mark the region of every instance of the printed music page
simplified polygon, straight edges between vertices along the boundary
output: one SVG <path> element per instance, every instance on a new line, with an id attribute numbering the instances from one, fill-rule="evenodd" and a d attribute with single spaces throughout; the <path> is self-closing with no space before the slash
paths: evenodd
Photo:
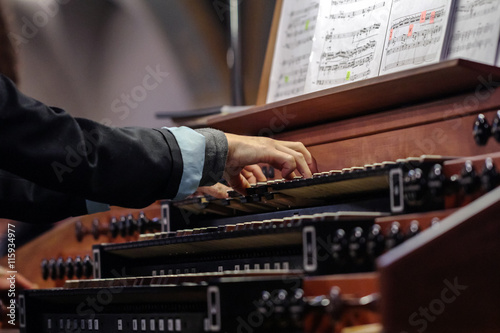
<path id="1" fill-rule="evenodd" d="M 277 35 L 275 50 L 269 81 L 269 86 L 266 103 L 268 103 L 300 95 L 304 92 L 304 86 L 306 78 L 314 33 L 319 5 L 319 0 L 283 0 L 282 10 Z"/>
<path id="2" fill-rule="evenodd" d="M 448 59 L 461 58 L 484 63 L 491 65 L 495 65 L 496 57 L 500 35 L 500 2 L 497 0 L 458 0 L 452 39 L 448 56 Z"/>
<path id="3" fill-rule="evenodd" d="M 310 92 L 376 76 L 378 75 L 388 21 L 391 8 L 392 0 L 325 0 L 320 3 L 317 25 L 311 55 L 311 62 L 308 74 L 305 91 Z"/>
<path id="4" fill-rule="evenodd" d="M 390 73 L 439 62 L 445 58 L 451 37 L 455 0 L 393 0 L 393 3 L 380 70 L 380 75 Z"/>
<path id="5" fill-rule="evenodd" d="M 500 67 L 500 41 L 499 39 L 499 43 L 497 51 L 495 66 Z"/>

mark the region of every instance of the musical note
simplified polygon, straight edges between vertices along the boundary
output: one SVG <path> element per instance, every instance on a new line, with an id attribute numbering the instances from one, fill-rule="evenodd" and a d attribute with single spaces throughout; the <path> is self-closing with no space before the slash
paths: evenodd
<path id="1" fill-rule="evenodd" d="M 319 0 L 285 0 L 283 3 L 275 48 L 275 52 L 269 80 L 269 86 L 266 103 L 268 103 L 298 95 L 303 93 L 309 62 L 309 60 L 319 7 Z"/>
<path id="2" fill-rule="evenodd" d="M 497 0 L 460 0 L 457 7 L 455 23 L 453 31 L 453 38 L 449 46 L 448 58 L 463 58 L 492 65 L 495 64 L 498 42 L 500 35 L 500 2 Z"/>
<path id="3" fill-rule="evenodd" d="M 385 6 L 385 1 L 357 10 L 356 10 L 349 12 L 340 11 L 339 13 L 331 14 L 330 14 L 329 18 L 332 19 L 339 19 L 352 18 L 356 16 L 368 14 L 369 13 Z"/>
<path id="4" fill-rule="evenodd" d="M 290 13 L 290 17 L 295 17 L 293 16 L 299 15 L 299 16 L 304 14 L 311 13 L 311 11 L 313 15 L 316 15 L 319 7 L 319 3 L 314 3 L 304 8 L 301 8 L 297 10 L 292 10 Z"/>
<path id="5" fill-rule="evenodd" d="M 366 44 L 349 49 L 345 50 L 341 50 L 334 52 L 325 52 L 321 55 L 321 59 L 328 62 L 329 61 L 336 60 L 334 59 L 338 57 L 345 58 L 351 58 L 359 54 L 361 54 L 370 49 L 374 49 L 376 45 L 376 41 L 372 40 L 371 40 L 366 43 Z"/>
<path id="6" fill-rule="evenodd" d="M 386 53 L 388 55 L 392 55 L 390 54 L 405 52 L 423 47 L 425 48 L 426 47 L 432 44 L 438 43 L 439 41 L 439 37 L 436 37 L 432 39 L 418 40 L 416 41 L 411 43 L 407 43 L 394 47 L 388 49 Z"/>
<path id="7" fill-rule="evenodd" d="M 365 71 L 360 73 L 354 74 L 349 75 L 342 78 L 326 79 L 321 79 L 316 81 L 315 84 L 319 85 L 320 86 L 336 86 L 341 84 L 368 78 L 371 77 L 371 70 L 369 69 Z"/>
<path id="8" fill-rule="evenodd" d="M 360 1 L 364 1 L 362 0 L 339 0 L 337 1 L 332 1 L 331 3 L 334 5 L 339 5 L 355 3 Z"/>
<path id="9" fill-rule="evenodd" d="M 432 54 L 428 54 L 404 59 L 395 61 L 391 63 L 389 63 L 384 66 L 384 70 L 387 71 L 397 68 L 410 65 L 421 65 L 425 63 L 427 63 L 435 59 L 437 55 L 437 53 L 430 53 Z"/>
<path id="10" fill-rule="evenodd" d="M 442 8 L 438 10 L 432 10 L 428 13 L 426 14 L 425 19 L 421 22 L 421 14 L 419 13 L 414 14 L 399 18 L 390 26 L 390 28 L 395 29 L 397 29 L 401 27 L 405 27 L 415 23 L 424 23 L 428 20 L 430 20 L 431 16 L 433 16 L 435 22 L 436 18 L 440 18 L 444 16 L 445 12 L 444 8 Z"/>
<path id="11" fill-rule="evenodd" d="M 389 23 L 389 27 L 380 70 L 380 74 L 384 74 L 441 61 L 445 56 L 447 47 L 451 34 L 448 28 L 452 15 L 453 1 L 443 0 L 422 0 L 417 2 L 409 0 L 394 0 Z"/>
<path id="12" fill-rule="evenodd" d="M 321 1 L 318 15 L 321 19 L 316 22 L 316 29 L 315 40 L 319 42 L 313 44 L 311 56 L 311 63 L 306 82 L 306 92 L 318 90 L 363 79 L 377 75 L 379 70 L 380 62 L 391 4 L 391 1 L 355 0 L 337 0 L 335 1 Z"/>
<path id="13" fill-rule="evenodd" d="M 334 40 L 348 38 L 352 37 L 354 41 L 356 38 L 363 37 L 369 37 L 372 31 L 376 32 L 380 29 L 381 25 L 380 23 L 376 23 L 372 25 L 367 27 L 366 27 L 353 31 L 343 33 L 335 34 L 332 32 L 327 33 L 325 37 L 325 41 L 329 41 Z"/>

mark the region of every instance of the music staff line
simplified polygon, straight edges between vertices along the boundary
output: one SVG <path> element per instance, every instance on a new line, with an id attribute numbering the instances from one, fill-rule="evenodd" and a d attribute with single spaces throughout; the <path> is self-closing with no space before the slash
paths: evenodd
<path id="1" fill-rule="evenodd" d="M 386 50 L 386 55 L 390 55 L 395 53 L 399 53 L 405 51 L 407 51 L 420 48 L 424 48 L 428 46 L 433 44 L 437 44 L 440 40 L 440 36 L 430 39 L 426 39 L 409 43 L 394 47 L 392 47 Z"/>
<path id="2" fill-rule="evenodd" d="M 307 74 L 307 70 L 308 70 L 307 66 L 300 68 L 289 72 L 281 73 L 279 77 L 280 81 L 286 77 L 294 77 L 298 75 L 302 76 Z M 291 83 L 291 81 L 287 81 L 287 83 Z"/>
<path id="3" fill-rule="evenodd" d="M 425 62 L 433 61 L 437 56 L 437 53 L 433 53 L 429 54 L 417 57 L 412 57 L 407 59 L 399 60 L 389 63 L 384 66 L 384 70 L 390 70 L 394 68 L 395 68 L 412 64 L 421 64 Z"/>
<path id="4" fill-rule="evenodd" d="M 299 63 L 309 58 L 309 53 L 305 54 L 303 54 L 299 56 L 290 58 L 291 59 L 284 60 L 282 61 L 282 65 L 285 66 L 294 65 Z"/>
<path id="5" fill-rule="evenodd" d="M 397 18 L 391 26 L 391 29 L 397 29 L 401 27 L 408 26 L 415 23 L 420 23 L 422 13 L 416 13 L 410 15 L 398 18 Z M 445 10 L 446 9 L 442 8 L 438 10 L 428 10 L 425 17 L 425 22 L 428 22 L 433 12 L 435 13 L 434 19 L 436 20 L 439 19 L 445 15 Z"/>
<path id="6" fill-rule="evenodd" d="M 329 18 L 334 20 L 336 19 L 340 19 L 351 18 L 362 15 L 365 15 L 380 8 L 386 7 L 385 6 L 385 1 L 384 1 L 362 9 L 354 11 L 349 12 L 345 12 L 341 11 L 337 14 L 331 14 L 330 13 Z"/>
<path id="7" fill-rule="evenodd" d="M 308 16 L 302 17 L 298 17 L 290 20 L 288 25 L 286 29 L 288 32 L 288 30 L 299 29 L 304 30 L 308 30 L 310 29 L 305 29 L 307 24 L 315 23 L 316 21 L 316 16 L 313 14 Z"/>
<path id="8" fill-rule="evenodd" d="M 337 5 L 350 4 L 359 2 L 361 1 L 365 1 L 363 0 L 336 0 L 338 1 L 332 0 L 331 3 L 333 5 Z"/>
<path id="9" fill-rule="evenodd" d="M 410 36 L 409 37 L 407 33 L 401 35 L 397 37 L 393 37 L 387 44 L 387 47 L 391 47 L 389 46 L 399 43 L 405 43 L 409 40 L 416 40 L 420 38 L 424 40 L 430 35 L 432 39 L 434 35 L 442 33 L 443 27 L 439 25 L 434 25 L 429 28 L 426 29 L 413 31 L 412 35 Z"/>
<path id="10" fill-rule="evenodd" d="M 498 1 L 496 0 L 485 0 L 481 1 L 477 1 L 472 3 L 468 5 L 460 5 L 457 9 L 456 14 L 457 12 L 457 15 L 469 14 L 471 16 L 477 16 L 478 12 L 480 17 L 481 16 L 489 13 L 498 9 Z M 476 11 L 476 8 L 480 8 L 485 6 L 491 6 L 491 7 L 483 9 L 480 11 Z"/>
<path id="11" fill-rule="evenodd" d="M 284 44 L 284 47 L 288 49 L 293 49 L 301 45 L 312 42 L 312 36 L 307 36 L 305 37 L 292 42 L 288 42 Z"/>
<path id="12" fill-rule="evenodd" d="M 376 23 L 368 27 L 364 27 L 364 28 L 349 32 L 336 34 L 333 34 L 333 32 L 329 33 L 325 36 L 325 41 L 328 42 L 332 40 L 336 40 L 341 39 L 348 38 L 352 37 L 353 39 L 357 37 L 365 35 L 368 36 L 372 31 L 380 29 L 381 25 L 380 23 Z"/>
<path id="13" fill-rule="evenodd" d="M 303 15 L 308 13 L 312 10 L 315 10 L 319 8 L 319 3 L 315 3 L 314 5 L 300 10 L 292 11 L 290 13 L 290 17 L 292 17 L 296 15 Z"/>
<path id="14" fill-rule="evenodd" d="M 377 44 L 375 40 L 372 40 L 367 43 L 361 46 L 358 46 L 354 48 L 346 50 L 342 50 L 335 52 L 323 52 L 320 58 L 322 62 L 323 61 L 331 61 L 335 59 L 336 58 L 350 58 L 357 55 L 358 54 L 364 53 L 366 51 L 370 49 L 375 49 L 376 45 Z"/>
<path id="15" fill-rule="evenodd" d="M 358 67 L 371 62 L 374 58 L 374 53 L 372 52 L 366 56 L 362 56 L 357 58 L 351 59 L 347 61 L 343 61 L 337 64 L 327 65 L 320 65 L 319 68 L 318 76 L 323 75 L 328 75 L 328 73 L 337 71 L 343 69 L 350 69 Z"/>
<path id="16" fill-rule="evenodd" d="M 354 74 L 349 75 L 349 78 L 345 77 L 333 79 L 329 79 L 317 80 L 316 83 L 318 85 L 336 85 L 341 84 L 347 82 L 356 81 L 356 80 L 369 78 L 371 71 L 370 69 L 360 73 Z"/>
<path id="17" fill-rule="evenodd" d="M 288 39 L 295 38 L 301 36 L 305 34 L 310 34 L 315 28 L 315 23 L 309 24 L 308 28 L 306 29 L 304 28 L 306 24 L 305 21 L 297 25 L 293 26 L 289 26 L 289 27 L 286 32 L 286 38 Z"/>
<path id="18" fill-rule="evenodd" d="M 495 42 L 491 39 L 484 39 L 482 40 L 474 40 L 469 42 L 465 44 L 458 45 L 450 48 L 450 53 L 454 53 L 466 50 L 476 49 L 474 50 L 481 49 L 489 45 L 493 45 Z"/>
<path id="19" fill-rule="evenodd" d="M 453 37 L 453 40 L 464 41 L 466 41 L 470 39 L 479 37 L 492 31 L 494 27 L 493 23 L 488 23 L 484 26 L 480 26 L 474 29 L 467 30 L 463 31 L 456 31 Z"/>
<path id="20" fill-rule="evenodd" d="M 296 78 L 296 79 L 288 81 L 284 83 L 283 84 L 283 80 L 279 81 L 278 85 L 278 89 L 280 90 L 284 88 L 282 87 L 290 87 L 299 88 L 299 87 L 303 88 L 303 82 L 304 78 Z"/>
<path id="21" fill-rule="evenodd" d="M 275 99 L 279 99 L 282 97 L 292 96 L 298 94 L 302 93 L 304 89 L 302 84 L 300 87 L 288 89 L 289 90 L 278 90 L 278 91 L 274 96 Z"/>
<path id="22" fill-rule="evenodd" d="M 479 11 L 461 11 L 460 8 L 457 12 L 457 15 L 456 20 L 458 21 L 472 18 L 485 16 L 493 12 L 499 11 L 498 10 L 498 5 L 489 7 Z"/>

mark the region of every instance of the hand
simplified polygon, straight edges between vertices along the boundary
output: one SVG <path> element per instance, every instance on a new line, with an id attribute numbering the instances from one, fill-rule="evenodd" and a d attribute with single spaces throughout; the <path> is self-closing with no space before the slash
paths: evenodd
<path id="1" fill-rule="evenodd" d="M 198 188 L 194 195 L 208 195 L 212 196 L 216 198 L 228 198 L 228 191 L 234 190 L 232 188 L 225 185 L 221 183 L 217 183 L 212 186 L 204 186 Z M 249 184 L 254 184 L 260 182 L 267 181 L 267 179 L 263 173 L 261 168 L 257 165 L 250 165 L 243 168 L 241 175 L 246 179 Z"/>
<path id="2" fill-rule="evenodd" d="M 8 327 L 12 327 L 8 322 L 10 317 L 6 315 L 9 313 L 7 306 L 8 307 L 12 298 L 9 295 L 9 291 L 11 287 L 11 281 L 7 279 L 13 275 L 8 273 L 8 270 L 1 266 L 0 267 L 0 328 Z M 20 290 L 38 288 L 38 286 L 30 281 L 20 274 L 16 272 L 14 283 L 16 296 L 18 295 Z M 15 322 L 17 323 L 17 319 Z"/>
<path id="3" fill-rule="evenodd" d="M 231 188 L 221 183 L 217 183 L 211 186 L 206 186 L 198 187 L 196 192 L 192 195 L 194 196 L 207 195 L 217 198 L 227 198 L 228 196 L 227 192 L 232 190 Z"/>
<path id="4" fill-rule="evenodd" d="M 259 163 L 266 163 L 281 171 L 284 178 L 290 179 L 296 176 L 295 170 L 306 178 L 312 177 L 312 173 L 317 172 L 316 161 L 302 143 L 296 142 L 281 141 L 263 137 L 250 137 L 225 133 L 228 143 L 228 153 L 225 170 L 223 176 L 231 187 L 238 192 L 245 194 L 246 190 L 250 185 L 245 174 L 247 170 L 245 167 Z"/>
<path id="5" fill-rule="evenodd" d="M 31 282 L 19 273 L 15 273 L 15 285 L 18 290 L 30 289 L 37 288 L 37 285 Z M 10 289 L 10 281 L 6 279 L 12 275 L 9 275 L 8 270 L 1 266 L 0 267 L 0 294 Z"/>

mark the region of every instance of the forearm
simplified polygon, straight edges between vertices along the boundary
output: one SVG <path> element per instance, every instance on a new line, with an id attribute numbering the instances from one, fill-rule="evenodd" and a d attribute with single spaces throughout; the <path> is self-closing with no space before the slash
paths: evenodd
<path id="1" fill-rule="evenodd" d="M 4 169 L 30 181 L 52 190 L 86 198 L 95 201 L 128 207 L 145 207 L 155 200 L 172 198 L 177 195 L 183 174 L 184 167 L 181 150 L 175 136 L 168 129 L 126 128 L 113 128 L 85 119 L 74 118 L 59 108 L 51 108 L 23 95 L 7 80 L 2 77 L 0 84 L 0 152 L 0 169 Z M 220 174 L 222 169 L 215 172 Z"/>

